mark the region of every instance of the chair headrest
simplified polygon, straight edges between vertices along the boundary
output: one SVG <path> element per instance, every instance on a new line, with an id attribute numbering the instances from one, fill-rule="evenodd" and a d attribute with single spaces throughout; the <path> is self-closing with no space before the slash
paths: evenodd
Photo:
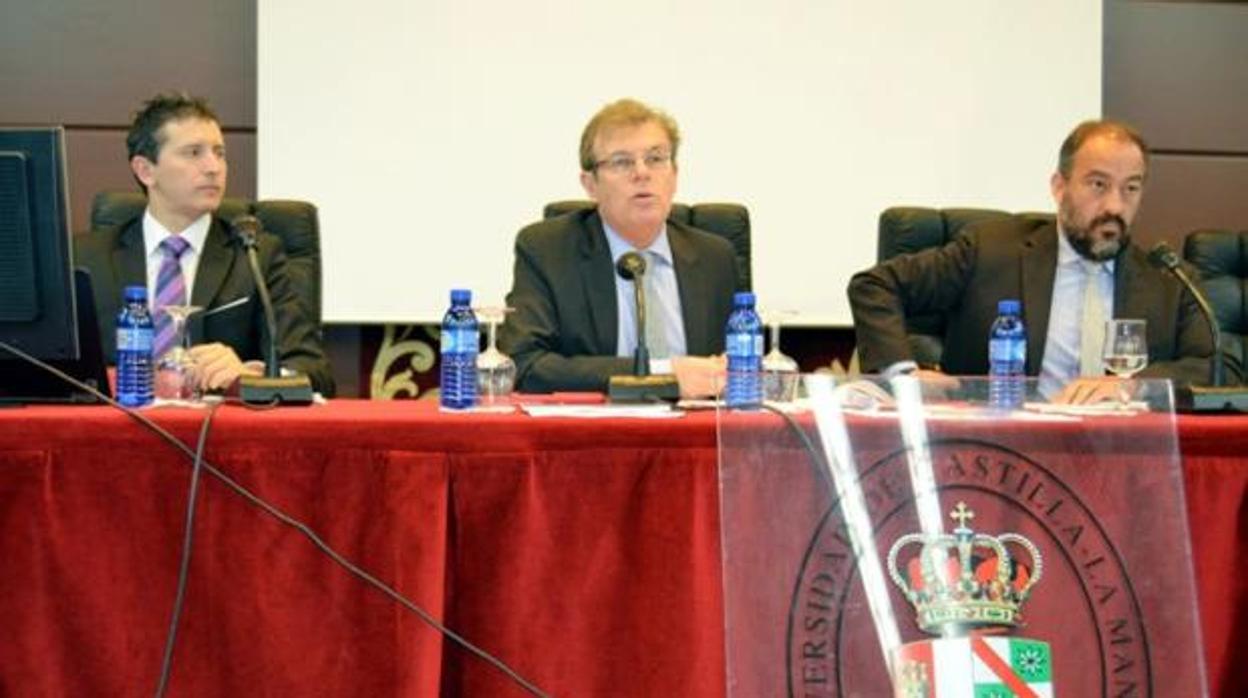
<path id="1" fill-rule="evenodd" d="M 981 221 L 1007 217 L 1015 214 L 1003 210 L 976 208 L 941 208 L 902 206 L 888 208 L 880 214 L 877 242 L 877 261 L 882 262 L 895 256 L 941 246 L 953 240 L 968 225 Z M 1029 213 L 1016 214 L 1030 220 L 1052 220 L 1053 214 Z"/>

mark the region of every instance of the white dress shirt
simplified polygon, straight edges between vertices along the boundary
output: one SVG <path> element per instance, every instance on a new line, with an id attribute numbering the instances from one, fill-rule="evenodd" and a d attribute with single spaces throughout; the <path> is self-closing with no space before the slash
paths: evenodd
<path id="1" fill-rule="evenodd" d="M 143 224 L 144 246 L 146 257 L 146 275 L 149 303 L 154 302 L 159 271 L 166 255 L 160 246 L 165 238 L 175 234 L 158 221 L 148 208 L 144 213 Z M 211 214 L 206 213 L 178 234 L 189 244 L 180 259 L 187 296 L 186 303 L 191 304 L 195 276 L 199 259 L 204 246 L 211 222 Z"/>

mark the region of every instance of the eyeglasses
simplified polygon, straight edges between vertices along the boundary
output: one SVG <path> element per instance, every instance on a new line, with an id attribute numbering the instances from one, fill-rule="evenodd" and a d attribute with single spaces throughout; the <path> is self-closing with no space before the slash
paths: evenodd
<path id="1" fill-rule="evenodd" d="M 614 175 L 625 175 L 635 171 L 639 161 L 634 155 L 619 153 L 594 163 L 595 169 L 605 169 Z M 643 155 L 641 160 L 649 170 L 665 170 L 672 164 L 672 155 L 664 151 L 652 151 Z"/>

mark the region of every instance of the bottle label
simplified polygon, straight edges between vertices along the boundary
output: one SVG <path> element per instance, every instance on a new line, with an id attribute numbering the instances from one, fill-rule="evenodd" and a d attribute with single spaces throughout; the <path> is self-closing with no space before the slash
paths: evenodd
<path id="1" fill-rule="evenodd" d="M 117 351 L 126 351 L 151 352 L 153 347 L 153 331 L 149 328 L 118 328 L 117 333 Z"/>
<path id="2" fill-rule="evenodd" d="M 731 356 L 762 356 L 764 340 L 761 334 L 743 333 L 731 333 L 726 336 L 726 353 Z"/>
<path id="3" fill-rule="evenodd" d="M 443 330 L 441 337 L 440 353 L 446 354 L 466 352 L 477 353 L 479 349 L 479 331 L 475 329 L 463 328 Z"/>
<path id="4" fill-rule="evenodd" d="M 989 357 L 992 362 L 1004 361 L 1019 362 L 1025 361 L 1026 343 L 1020 338 L 994 338 L 989 341 Z"/>

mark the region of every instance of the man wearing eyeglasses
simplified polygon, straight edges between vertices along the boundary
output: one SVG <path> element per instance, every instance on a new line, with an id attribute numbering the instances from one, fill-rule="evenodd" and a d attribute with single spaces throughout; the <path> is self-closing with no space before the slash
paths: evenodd
<path id="1" fill-rule="evenodd" d="M 725 326 L 738 280 L 737 261 L 731 244 L 714 235 L 668 220 L 677 183 L 679 131 L 672 117 L 633 99 L 621 99 L 602 108 L 585 127 L 580 143 L 581 184 L 597 206 L 527 226 L 516 238 L 513 284 L 506 303 L 515 310 L 503 326 L 499 343 L 518 363 L 517 387 L 524 392 L 604 391 L 610 376 L 630 373 L 639 334 L 644 332 L 654 373 L 674 373 L 685 397 L 714 394 L 723 383 L 724 367 L 722 356 Z M 633 285 L 615 274 L 615 262 L 632 250 L 645 258 L 646 327 L 637 327 Z"/>

